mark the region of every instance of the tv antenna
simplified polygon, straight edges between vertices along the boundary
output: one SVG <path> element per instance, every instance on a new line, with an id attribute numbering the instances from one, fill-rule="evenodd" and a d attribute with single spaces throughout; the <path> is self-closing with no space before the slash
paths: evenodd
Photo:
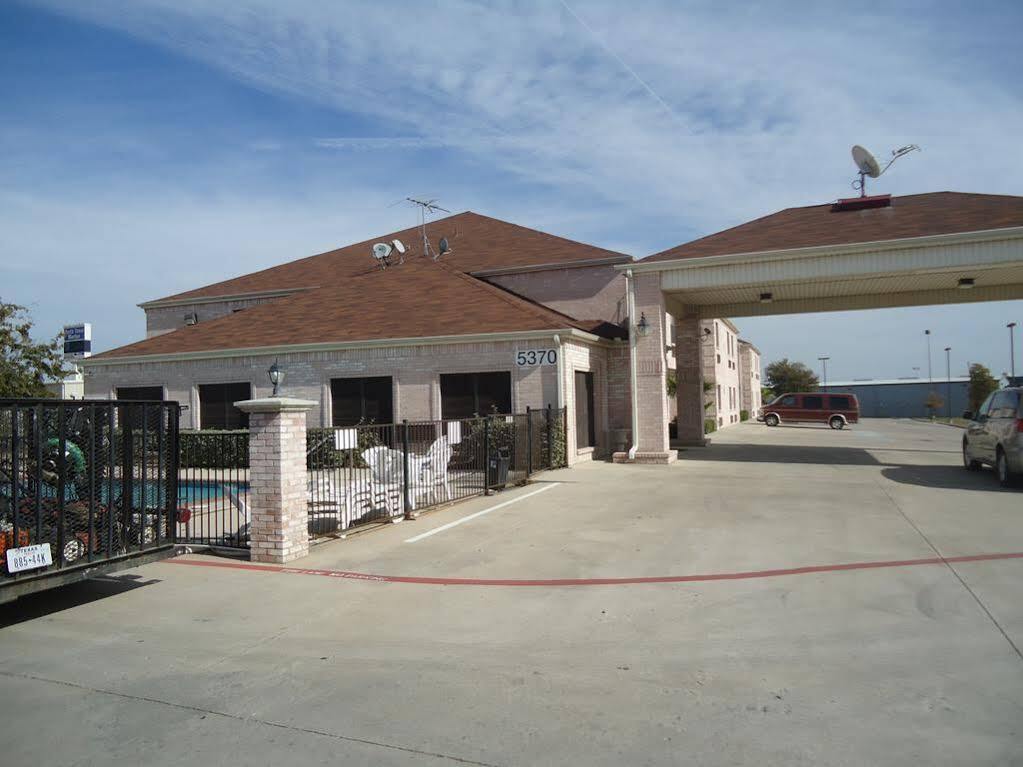
<path id="1" fill-rule="evenodd" d="M 443 254 L 450 251 L 450 248 L 446 248 L 446 238 L 441 242 L 440 252 L 433 252 L 427 236 L 425 225 L 427 215 L 432 215 L 439 211 L 450 213 L 450 211 L 436 204 L 437 199 L 423 200 L 407 197 L 406 200 L 419 208 L 420 220 L 420 228 L 423 244 L 423 255 L 429 255 L 435 261 Z"/>
<path id="2" fill-rule="evenodd" d="M 860 197 L 866 197 L 865 177 L 877 178 L 881 175 L 899 158 L 913 151 L 921 151 L 919 146 L 911 144 L 891 151 L 891 158 L 882 168 L 872 153 L 860 145 L 854 145 L 851 151 L 853 159 L 859 170 L 859 180 L 852 181 L 852 187 L 860 192 Z"/>

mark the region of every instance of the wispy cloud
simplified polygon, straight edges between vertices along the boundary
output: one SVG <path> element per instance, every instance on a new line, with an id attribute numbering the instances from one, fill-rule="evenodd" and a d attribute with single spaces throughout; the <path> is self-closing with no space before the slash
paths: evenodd
<path id="1" fill-rule="evenodd" d="M 1022 11 L 1016 3 L 920 4 L 824 2 L 804 5 L 663 1 L 566 0 L 559 2 L 445 0 L 417 5 L 366 0 L 237 0 L 231 3 L 185 0 L 34 0 L 39 5 L 171 52 L 171 58 L 272 95 L 252 98 L 277 117 L 302 110 L 330 116 L 311 125 L 301 117 L 252 126 L 224 115 L 218 126 L 201 106 L 165 115 L 181 124 L 155 138 L 131 104 L 108 117 L 109 103 L 69 113 L 65 104 L 36 122 L 0 127 L 0 145 L 15 162 L 0 164 L 0 186 L 29 192 L 0 199 L 0 269 L 6 284 L 40 292 L 102 273 L 123 305 L 412 224 L 391 202 L 426 187 L 455 211 L 468 208 L 642 255 L 786 206 L 817 203 L 852 194 L 851 144 L 862 143 L 882 155 L 895 146 L 917 142 L 925 151 L 901 162 L 874 187 L 895 193 L 950 190 L 1021 193 L 1023 104 L 1016 72 Z M 70 291 L 54 315 L 110 304 L 109 287 L 100 287 L 87 306 L 81 291 Z M 79 279 L 36 283 L 24 276 L 46 269 L 64 275 L 86 263 L 95 265 Z M 118 341 L 139 336 L 140 317 L 128 331 L 121 313 Z M 89 182 L 76 189 L 74 172 L 86 168 Z M 65 122 L 99 128 L 60 133 Z M 153 263 L 169 275 L 153 283 Z M 198 124 L 211 129 L 198 138 L 191 134 Z"/>
<path id="2" fill-rule="evenodd" d="M 793 15 L 771 6 L 740 5 L 727 10 L 707 3 L 478 3 L 456 0 L 399 14 L 392 5 L 364 0 L 336 4 L 299 0 L 284 4 L 263 0 L 214 5 L 198 0 L 141 0 L 137 2 L 46 0 L 47 5 L 117 28 L 216 66 L 255 86 L 383 119 L 390 129 L 415 128 L 416 138 L 323 139 L 320 147 L 361 150 L 457 147 L 520 177 L 556 187 L 583 188 L 604 203 L 678 217 L 678 230 L 710 230 L 784 205 L 814 203 L 847 194 L 854 174 L 847 147 L 858 142 L 881 150 L 913 141 L 928 150 L 885 180 L 893 192 L 954 188 L 1011 191 L 1023 170 L 1023 159 L 1010 138 L 1023 130 L 1023 103 L 1007 74 L 1002 82 L 976 70 L 975 56 L 1007 36 L 996 23 L 965 29 L 949 13 L 901 14 L 889 5 L 829 3 Z"/>
<path id="3" fill-rule="evenodd" d="M 340 150 L 367 151 L 417 150 L 441 147 L 445 145 L 440 140 L 417 137 L 325 137 L 314 139 L 314 145 L 320 148 Z"/>

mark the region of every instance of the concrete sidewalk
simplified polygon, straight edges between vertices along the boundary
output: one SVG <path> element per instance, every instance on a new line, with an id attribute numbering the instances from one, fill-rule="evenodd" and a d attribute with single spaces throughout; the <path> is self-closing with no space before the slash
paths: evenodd
<path id="1" fill-rule="evenodd" d="M 76 585 L 7 609 L 0 630 L 0 741 L 10 764 L 154 764 L 205 763 L 589 765 L 655 764 L 878 765 L 1023 763 L 1023 658 L 1023 613 L 1017 597 L 1023 558 L 686 583 L 557 587 L 448 586 L 366 581 L 268 571 L 158 563 L 113 579 Z M 955 430 L 923 424 L 868 423 L 847 432 L 738 426 L 717 434 L 713 445 L 668 467 L 588 465 L 540 477 L 558 486 L 413 543 L 404 542 L 431 529 L 536 490 L 540 484 L 460 505 L 373 533 L 317 547 L 295 567 L 400 575 L 517 578 L 584 578 L 706 574 L 830 564 L 1023 551 L 1022 494 L 1000 491 L 992 476 L 960 470 Z"/>

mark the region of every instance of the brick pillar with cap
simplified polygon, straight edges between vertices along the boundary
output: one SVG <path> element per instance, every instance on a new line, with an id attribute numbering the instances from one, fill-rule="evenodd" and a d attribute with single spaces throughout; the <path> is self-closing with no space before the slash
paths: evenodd
<path id="1" fill-rule="evenodd" d="M 284 397 L 269 397 L 233 403 L 249 416 L 249 475 L 250 557 L 251 561 L 281 564 L 305 556 L 309 549 L 307 500 L 306 423 L 307 412 L 318 404 L 312 401 Z"/>

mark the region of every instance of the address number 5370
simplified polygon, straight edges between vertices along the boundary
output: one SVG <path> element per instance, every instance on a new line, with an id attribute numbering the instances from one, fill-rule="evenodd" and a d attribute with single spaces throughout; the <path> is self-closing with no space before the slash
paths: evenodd
<path id="1" fill-rule="evenodd" d="M 516 364 L 521 367 L 526 366 L 549 365 L 557 365 L 557 349 L 542 349 L 540 350 L 521 350 L 516 352 Z"/>

